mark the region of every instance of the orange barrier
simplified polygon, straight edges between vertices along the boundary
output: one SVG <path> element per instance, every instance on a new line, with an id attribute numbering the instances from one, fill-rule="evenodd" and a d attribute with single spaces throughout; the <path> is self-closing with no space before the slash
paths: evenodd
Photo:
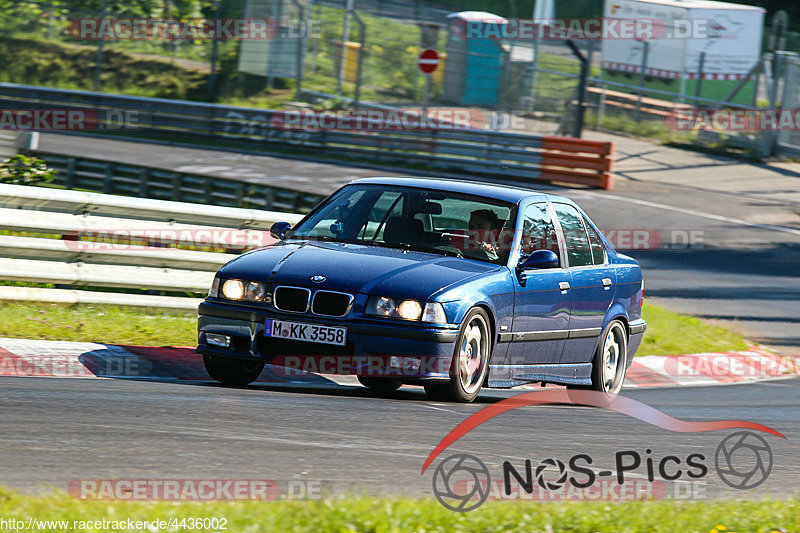
<path id="1" fill-rule="evenodd" d="M 540 165 L 541 176 L 542 180 L 586 185 L 608 189 L 612 189 L 613 179 L 612 169 L 613 165 L 614 142 L 592 141 L 568 137 L 543 136 L 541 145 L 542 153 Z"/>

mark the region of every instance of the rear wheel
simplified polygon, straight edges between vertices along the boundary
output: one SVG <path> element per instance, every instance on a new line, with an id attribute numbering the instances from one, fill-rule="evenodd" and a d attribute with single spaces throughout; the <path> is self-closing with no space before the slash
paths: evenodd
<path id="1" fill-rule="evenodd" d="M 475 308 L 468 312 L 462 323 L 457 340 L 450 372 L 450 381 L 443 383 L 433 383 L 425 385 L 426 393 L 429 399 L 434 400 L 460 402 L 472 402 L 478 394 L 487 376 L 490 355 L 492 347 L 491 330 L 487 313 L 482 308 Z"/>
<path id="2" fill-rule="evenodd" d="M 378 394 L 387 394 L 392 392 L 400 387 L 402 383 L 399 379 L 362 376 L 357 376 L 358 381 L 363 385 Z"/>
<path id="3" fill-rule="evenodd" d="M 214 356 L 204 355 L 203 359 L 206 370 L 211 378 L 219 382 L 229 386 L 244 386 L 256 380 L 260 375 L 264 367 L 264 363 L 260 362 L 248 362 L 244 361 L 228 360 Z"/>
<path id="4" fill-rule="evenodd" d="M 592 363 L 591 386 L 569 386 L 567 388 L 599 391 L 613 396 L 620 392 L 625 378 L 627 365 L 627 338 L 625 326 L 620 320 L 613 320 L 606 328 L 601 338 Z"/>

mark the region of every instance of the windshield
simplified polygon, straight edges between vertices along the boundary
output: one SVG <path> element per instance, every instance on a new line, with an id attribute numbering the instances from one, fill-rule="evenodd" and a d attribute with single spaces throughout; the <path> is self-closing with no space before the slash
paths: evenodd
<path id="1" fill-rule="evenodd" d="M 467 194 L 406 187 L 359 184 L 345 187 L 318 210 L 292 230 L 287 238 L 328 240 L 414 250 L 475 259 L 504 265 L 507 260 L 513 234 L 515 209 L 514 204 Z"/>

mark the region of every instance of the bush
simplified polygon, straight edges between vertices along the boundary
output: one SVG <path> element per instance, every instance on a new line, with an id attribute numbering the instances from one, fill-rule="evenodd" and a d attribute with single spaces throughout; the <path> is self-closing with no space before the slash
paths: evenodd
<path id="1" fill-rule="evenodd" d="M 21 185 L 39 185 L 50 182 L 55 177 L 56 171 L 47 167 L 46 163 L 42 160 L 22 155 L 17 155 L 0 163 L 0 183 L 16 184 Z"/>

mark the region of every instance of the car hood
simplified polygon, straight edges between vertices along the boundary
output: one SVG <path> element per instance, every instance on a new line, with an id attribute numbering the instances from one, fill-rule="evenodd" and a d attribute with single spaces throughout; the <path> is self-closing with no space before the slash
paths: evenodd
<path id="1" fill-rule="evenodd" d="M 425 300 L 445 288 L 468 279 L 500 269 L 498 265 L 473 260 L 428 253 L 371 246 L 325 242 L 283 242 L 271 247 L 255 250 L 242 255 L 225 265 L 219 272 L 220 277 L 270 282 L 274 285 L 289 285 L 343 291 L 353 293 L 357 292 Z M 325 281 L 315 283 L 310 279 L 315 276 L 325 276 Z"/>

